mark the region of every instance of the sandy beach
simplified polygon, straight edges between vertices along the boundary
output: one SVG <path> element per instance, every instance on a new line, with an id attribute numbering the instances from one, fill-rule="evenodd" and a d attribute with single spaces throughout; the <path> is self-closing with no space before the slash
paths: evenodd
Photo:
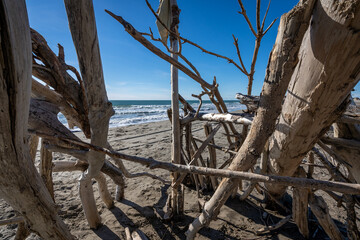
<path id="1" fill-rule="evenodd" d="M 170 221 L 165 221 L 161 219 L 169 190 L 169 186 L 151 178 L 145 177 L 126 179 L 125 199 L 120 202 L 116 202 L 114 208 L 108 210 L 100 198 L 95 180 L 93 185 L 98 208 L 101 215 L 103 225 L 97 230 L 89 230 L 81 205 L 78 192 L 78 180 L 80 172 L 53 173 L 56 203 L 59 208 L 59 213 L 74 235 L 79 239 L 125 239 L 124 227 L 129 227 L 131 231 L 137 229 L 143 231 L 149 239 L 185 239 L 185 232 L 188 226 L 199 214 L 196 190 L 185 186 L 185 216 L 177 216 Z M 238 196 L 228 200 L 217 219 L 211 222 L 210 226 L 201 230 L 197 239 L 302 239 L 296 225 L 290 221 L 279 230 L 263 236 L 256 236 L 255 231 L 263 228 L 265 224 L 271 225 L 278 222 L 284 215 L 262 208 L 259 202 L 263 197 L 254 190 L 252 195 L 245 201 L 240 201 Z M 169 121 L 158 122 L 115 128 L 111 128 L 109 132 L 109 140 L 114 149 L 127 154 L 153 158 L 160 161 L 170 161 L 171 127 Z M 132 173 L 140 172 L 145 170 L 169 180 L 169 172 L 162 170 L 148 170 L 144 167 L 132 162 L 124 161 L 125 166 Z M 336 208 L 336 203 L 326 195 L 326 201 L 331 203 L 331 215 L 337 222 L 340 229 L 344 229 L 345 213 L 343 208 Z M 15 234 L 17 225 L 0 226 L 0 239 L 12 239 Z M 0 219 L 7 219 L 15 216 L 15 212 L 2 200 L 0 206 Z M 195 123 L 192 128 L 195 136 L 204 139 L 203 122 Z M 227 146 L 223 128 L 222 127 L 216 136 L 216 145 Z M 326 236 L 318 226 L 310 224 L 310 231 L 318 239 Z M 229 157 L 228 153 L 217 150 L 218 167 Z M 53 155 L 56 161 L 75 159 L 67 155 L 57 153 Z M 208 200 L 212 193 L 205 191 L 201 193 L 201 199 Z M 114 197 L 115 185 L 108 177 L 108 185 Z M 315 168 L 316 176 L 325 176 L 324 169 Z M 40 239 L 36 235 L 32 234 L 28 239 Z M 39 160 L 39 151 L 37 161 Z"/>

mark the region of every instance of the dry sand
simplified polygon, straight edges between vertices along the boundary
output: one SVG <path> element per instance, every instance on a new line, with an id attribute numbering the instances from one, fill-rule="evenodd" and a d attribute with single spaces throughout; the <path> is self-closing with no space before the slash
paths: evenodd
<path id="1" fill-rule="evenodd" d="M 56 202 L 60 208 L 59 213 L 74 235 L 79 239 L 125 239 L 124 227 L 128 227 L 132 230 L 139 229 L 144 232 L 149 239 L 185 239 L 185 232 L 188 226 L 199 214 L 196 192 L 193 188 L 185 187 L 185 216 L 177 216 L 170 221 L 165 221 L 161 218 L 169 190 L 169 185 L 165 185 L 159 181 L 146 177 L 131 179 L 126 179 L 125 199 L 120 202 L 115 202 L 115 208 L 108 210 L 99 198 L 96 182 L 93 185 L 98 208 L 101 215 L 103 225 L 98 230 L 92 230 L 88 228 L 78 194 L 78 184 L 79 172 L 53 173 Z M 254 233 L 266 224 L 271 225 L 279 221 L 284 216 L 266 209 L 266 214 L 258 202 L 263 197 L 254 191 L 249 200 L 240 201 L 238 196 L 227 201 L 217 219 L 211 222 L 210 226 L 201 230 L 198 235 L 198 239 L 303 239 L 294 223 L 290 222 L 286 224 L 279 230 L 263 236 L 258 236 Z M 168 121 L 144 124 L 110 129 L 109 134 L 109 140 L 115 150 L 125 153 L 138 156 L 149 157 L 162 161 L 170 161 L 170 146 L 171 140 L 170 125 Z M 325 196 L 331 207 L 331 214 L 342 231 L 345 229 L 345 217 L 343 208 L 337 208 L 334 201 Z M 16 225 L 0 226 L 0 239 L 12 239 L 16 231 Z M 0 219 L 12 218 L 16 213 L 1 199 L 0 204 Z M 310 221 L 310 233 L 317 239 L 324 239 L 325 235 L 315 222 Z M 133 173 L 146 170 L 143 166 L 130 162 L 124 161 L 126 167 Z M 223 128 L 216 134 L 216 145 L 227 146 Z M 194 134 L 204 139 L 203 123 L 198 123 L 193 125 Z M 76 160 L 68 155 L 58 153 L 54 155 L 54 160 Z M 164 178 L 169 179 L 169 173 L 163 170 L 147 170 Z M 218 166 L 230 156 L 217 150 L 218 158 Z M 315 174 L 320 177 L 328 174 L 322 169 L 316 169 Z M 115 187 L 112 181 L 108 179 L 109 188 L 114 196 Z M 201 197 L 206 200 L 210 198 L 212 192 L 204 192 Z M 30 239 L 39 239 L 36 235 L 31 235 Z"/>

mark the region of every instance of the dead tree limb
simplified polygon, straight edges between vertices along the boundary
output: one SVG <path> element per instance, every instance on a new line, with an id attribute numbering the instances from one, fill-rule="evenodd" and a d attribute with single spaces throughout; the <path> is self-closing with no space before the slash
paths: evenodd
<path id="1" fill-rule="evenodd" d="M 251 31 L 254 35 L 256 39 L 255 40 L 255 44 L 254 51 L 250 68 L 250 71 L 246 71 L 245 75 L 247 75 L 248 79 L 248 88 L 247 95 L 251 95 L 252 93 L 252 88 L 254 77 L 255 70 L 255 66 L 257 59 L 258 53 L 260 46 L 262 38 L 273 25 L 276 22 L 277 18 L 273 20 L 271 24 L 268 26 L 266 30 L 264 30 L 264 26 L 268 11 L 270 6 L 271 0 L 269 2 L 266 12 L 261 24 L 260 19 L 260 0 L 257 1 L 256 10 L 256 32 L 254 29 L 246 13 L 246 11 L 241 0 L 237 0 L 241 8 L 240 14 L 243 15 Z M 233 36 L 234 40 L 234 44 L 236 47 L 239 59 L 242 64 L 242 62 L 237 39 Z"/>
<path id="2" fill-rule="evenodd" d="M 184 65 L 173 59 L 158 48 L 156 47 L 150 42 L 145 38 L 143 37 L 141 33 L 136 30 L 131 24 L 126 21 L 120 16 L 118 16 L 114 14 L 110 11 L 109 10 L 105 10 L 106 12 L 124 26 L 125 30 L 136 40 L 156 55 L 168 62 L 174 65 L 175 67 L 183 72 L 191 78 L 200 83 L 200 85 L 210 89 L 212 86 L 200 77 L 184 66 Z"/>
<path id="3" fill-rule="evenodd" d="M 201 112 L 196 115 L 194 112 L 191 112 L 181 120 L 181 124 L 186 124 L 190 122 L 198 120 L 203 121 L 208 121 L 221 122 L 239 124 L 247 125 L 251 125 L 253 116 L 245 113 L 236 114 L 232 113 L 201 113 Z"/>
<path id="4" fill-rule="evenodd" d="M 171 159 L 172 163 L 181 164 L 181 144 L 180 131 L 179 102 L 179 92 L 178 73 L 178 69 L 172 63 L 170 67 L 171 83 L 171 97 L 172 121 L 171 120 L 172 129 Z M 172 203 L 171 205 L 172 209 L 172 213 L 177 214 L 183 214 L 184 203 L 177 198 L 185 193 L 180 191 L 183 190 L 174 184 L 178 179 L 179 175 L 175 172 L 171 174 L 172 182 L 172 188 L 171 197 Z M 177 32 L 179 20 L 179 13 L 177 4 L 176 0 L 170 0 L 170 23 L 172 32 Z M 179 47 L 178 42 L 176 38 L 173 34 L 170 34 L 170 42 L 171 58 L 176 61 L 178 61 L 178 56 L 176 53 Z"/>
<path id="5" fill-rule="evenodd" d="M 20 216 L 21 217 L 14 217 L 9 219 L 1 220 L 0 221 L 0 226 L 7 225 L 16 224 L 24 221 L 24 218 Z"/>
<path id="6" fill-rule="evenodd" d="M 347 183 L 330 181 L 317 180 L 304 178 L 286 177 L 281 176 L 265 175 L 247 172 L 209 168 L 190 165 L 172 164 L 174 163 L 157 161 L 152 158 L 146 158 L 128 155 L 123 153 L 117 152 L 98 146 L 78 140 L 69 139 L 55 135 L 39 132 L 29 129 L 29 133 L 51 140 L 60 140 L 71 146 L 71 145 L 89 149 L 105 154 L 113 158 L 117 158 L 141 164 L 153 169 L 158 168 L 167 170 L 172 172 L 189 173 L 200 174 L 208 176 L 214 176 L 226 178 L 244 179 L 245 180 L 257 182 L 266 182 L 289 186 L 294 186 L 302 188 L 329 190 L 343 193 L 354 194 L 360 194 L 360 184 Z"/>
<path id="7" fill-rule="evenodd" d="M 88 117 L 87 102 L 85 93 L 82 89 L 81 84 L 81 78 L 79 83 L 69 75 L 67 71 L 69 67 L 65 62 L 63 58 L 63 53 L 58 56 L 51 50 L 43 36 L 33 29 L 31 29 L 32 47 L 33 57 L 40 61 L 43 65 L 38 64 L 34 60 L 32 71 L 33 75 L 43 81 L 54 89 L 60 96 L 56 95 L 49 91 L 47 91 L 41 86 L 35 82 L 33 88 L 35 94 L 39 97 L 50 102 L 55 103 L 61 107 L 63 107 L 63 113 L 69 121 L 69 127 L 77 126 L 83 130 L 85 136 L 90 137 L 90 127 Z M 60 46 L 59 50 L 61 53 L 60 49 L 64 50 Z"/>
<path id="8" fill-rule="evenodd" d="M 69 128 L 73 128 L 75 126 L 79 126 L 79 128 L 84 129 L 84 132 L 88 131 L 84 128 L 86 123 L 82 123 L 84 117 L 78 113 L 76 109 L 61 95 L 55 91 L 41 84 L 37 81 L 33 79 L 32 80 L 32 93 L 37 99 L 44 100 L 48 102 L 52 103 L 58 106 L 60 110 L 63 114 L 67 120 L 69 127 Z"/>

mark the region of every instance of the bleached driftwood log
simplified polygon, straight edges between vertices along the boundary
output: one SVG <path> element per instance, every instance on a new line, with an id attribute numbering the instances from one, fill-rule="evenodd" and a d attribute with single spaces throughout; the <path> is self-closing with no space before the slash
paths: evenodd
<path id="1" fill-rule="evenodd" d="M 331 149 L 336 153 L 341 156 L 341 157 L 352 166 L 347 166 L 351 174 L 358 183 L 360 183 L 360 162 L 359 164 L 360 158 L 360 125 L 351 123 L 333 123 L 334 133 L 334 138 L 329 138 L 325 139 L 325 143 L 331 144 Z M 346 141 L 340 141 L 344 139 Z"/>
<path id="2" fill-rule="evenodd" d="M 186 124 L 193 121 L 197 120 L 204 121 L 208 121 L 221 122 L 239 124 L 247 125 L 251 125 L 253 119 L 252 115 L 251 115 L 244 113 L 237 114 L 231 113 L 204 113 L 200 112 L 196 115 L 195 112 L 190 112 L 189 114 L 182 119 L 181 120 L 181 124 L 185 125 Z"/>
<path id="3" fill-rule="evenodd" d="M 292 77 L 276 129 L 270 140 L 270 162 L 269 173 L 286 176 L 291 176 L 296 170 L 304 156 L 337 118 L 342 111 L 340 106 L 360 79 L 359 67 L 360 55 L 354 53 L 360 51 L 360 33 L 356 30 L 360 29 L 360 2 L 356 0 L 342 2 L 334 0 L 320 0 L 315 4 L 311 24 L 304 37 L 299 54 L 299 62 Z M 283 187 L 267 185 L 270 194 L 280 197 L 284 191 Z"/>
<path id="4" fill-rule="evenodd" d="M 266 142 L 268 138 L 272 133 L 275 127 L 275 123 L 281 109 L 281 104 L 284 96 L 294 68 L 297 63 L 297 54 L 304 34 L 308 26 L 313 6 L 314 1 L 301 1 L 295 8 L 288 13 L 282 16 L 275 45 L 272 50 L 262 91 L 258 110 L 251 127 L 250 131 L 235 158 L 230 166 L 230 170 L 240 170 L 247 171 L 252 167 L 260 156 Z M 208 224 L 213 218 L 217 216 L 221 208 L 235 187 L 237 187 L 237 181 L 233 179 L 223 179 L 210 201 L 206 203 L 202 213 L 190 226 L 186 234 L 188 239 L 193 239 L 198 231 L 204 226 Z"/>
<path id="5" fill-rule="evenodd" d="M 17 1 L 7 0 L 0 1 L 0 26 L 1 30 L 0 35 L 1 40 L 0 51 L 0 107 L 1 111 L 0 118 L 0 159 L 2 167 L 0 169 L 0 193 L 3 199 L 22 215 L 25 221 L 29 224 L 29 228 L 38 234 L 44 239 L 74 239 L 58 215 L 54 203 L 34 165 L 31 159 L 27 142 L 28 137 L 27 126 L 31 85 L 31 74 L 32 70 L 31 61 L 31 42 L 28 18 L 26 10 L 25 1 L 21 0 Z"/>
<path id="6" fill-rule="evenodd" d="M 82 0 L 78 1 L 64 0 L 71 33 L 78 57 L 79 65 L 84 84 L 88 106 L 88 114 L 91 132 L 91 143 L 101 146 L 106 146 L 109 126 L 109 119 L 114 113 L 111 104 L 108 100 L 105 87 L 97 33 L 97 32 L 92 0 Z M 97 228 L 101 221 L 96 206 L 91 183 L 91 179 L 95 177 L 99 174 L 105 159 L 105 155 L 97 152 L 90 152 L 88 156 L 89 167 L 80 180 L 80 196 L 86 217 L 91 228 Z"/>

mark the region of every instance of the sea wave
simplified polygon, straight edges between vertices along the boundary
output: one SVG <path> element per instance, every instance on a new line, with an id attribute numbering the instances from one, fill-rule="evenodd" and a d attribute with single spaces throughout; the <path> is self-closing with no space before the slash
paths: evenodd
<path id="1" fill-rule="evenodd" d="M 113 101 L 113 106 L 115 113 L 111 118 L 109 124 L 110 129 L 111 128 L 131 125 L 140 124 L 168 120 L 167 114 L 167 110 L 171 106 L 169 101 L 160 102 L 160 104 L 151 104 L 151 101 L 147 102 L 146 101 L 138 102 L 134 101 L 132 104 L 127 101 L 124 105 L 122 101 Z M 229 112 L 244 109 L 243 105 L 236 101 L 224 101 L 227 107 Z M 216 108 L 213 104 L 209 102 L 202 103 L 201 112 L 217 112 Z M 65 117 L 60 113 L 58 116 L 60 121 L 66 126 L 68 126 Z M 197 102 L 192 102 L 191 105 L 194 109 L 198 109 L 199 103 Z M 76 131 L 80 129 L 74 129 Z"/>

